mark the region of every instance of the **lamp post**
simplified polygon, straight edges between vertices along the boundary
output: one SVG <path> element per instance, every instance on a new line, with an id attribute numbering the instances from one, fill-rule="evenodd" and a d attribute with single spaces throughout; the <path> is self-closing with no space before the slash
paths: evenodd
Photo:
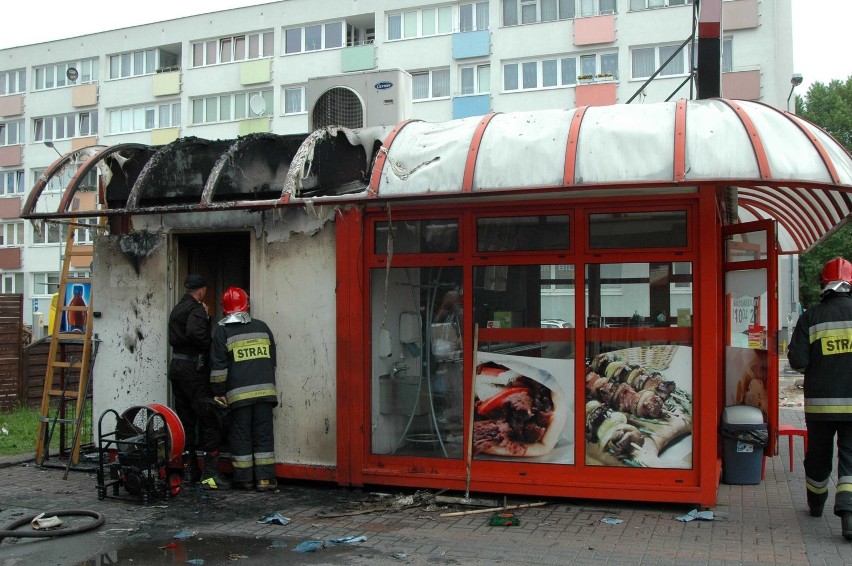
<path id="1" fill-rule="evenodd" d="M 43 143 L 45 146 L 50 148 L 54 150 L 60 158 L 63 157 L 63 156 L 55 146 L 53 142 L 51 141 L 44 141 Z"/>
<path id="2" fill-rule="evenodd" d="M 791 89 L 787 99 L 787 111 L 790 112 L 789 103 L 791 98 L 794 90 L 797 86 L 801 85 L 803 81 L 803 76 L 798 73 L 794 73 L 791 78 Z"/>

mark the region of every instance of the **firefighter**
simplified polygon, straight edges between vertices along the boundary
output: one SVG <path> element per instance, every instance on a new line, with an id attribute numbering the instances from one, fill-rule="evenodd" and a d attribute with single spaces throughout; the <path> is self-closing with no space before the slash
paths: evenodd
<path id="1" fill-rule="evenodd" d="M 218 460 L 223 432 L 216 414 L 209 406 L 213 396 L 210 384 L 208 354 L 211 341 L 211 324 L 206 305 L 202 302 L 207 290 L 207 281 L 203 276 L 191 274 L 186 277 L 184 285 L 186 292 L 170 314 L 168 326 L 169 342 L 173 350 L 168 373 L 174 396 L 175 410 L 184 427 L 192 482 L 201 480 L 205 487 L 213 489 L 228 489 L 231 483 L 218 472 Z M 199 468 L 197 450 L 199 446 L 199 437 L 205 456 L 204 474 Z"/>
<path id="2" fill-rule="evenodd" d="M 249 315 L 249 298 L 245 291 L 237 287 L 229 287 L 222 296 L 221 303 L 225 316 L 215 329 L 211 350 L 211 382 L 214 394 L 230 407 L 229 443 L 236 485 L 242 489 L 273 490 L 277 487 L 274 466 L 273 408 L 277 405 L 275 380 L 276 348 L 272 333 L 265 323 Z"/>
<path id="3" fill-rule="evenodd" d="M 838 476 L 833 513 L 841 518 L 842 534 L 845 539 L 852 540 L 852 406 L 849 401 L 852 397 L 852 293 L 852 263 L 839 257 L 827 262 L 821 272 L 821 303 L 810 308 L 799 318 L 789 346 L 788 357 L 791 367 L 804 374 L 805 419 L 809 436 L 804 464 L 808 505 L 811 516 L 820 517 L 828 497 L 828 485 L 832 469 L 834 439 L 837 435 L 838 461 Z"/>

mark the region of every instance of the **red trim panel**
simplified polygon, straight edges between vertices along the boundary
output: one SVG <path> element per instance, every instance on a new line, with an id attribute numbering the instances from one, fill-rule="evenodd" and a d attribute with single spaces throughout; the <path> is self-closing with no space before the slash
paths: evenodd
<path id="1" fill-rule="evenodd" d="M 483 117 L 477 126 L 470 143 L 470 147 L 465 165 L 462 187 L 462 192 L 467 193 L 472 192 L 474 174 L 478 153 L 485 130 L 490 122 L 497 113 L 489 113 Z"/>
<path id="2" fill-rule="evenodd" d="M 565 164 L 563 180 L 563 186 L 571 186 L 575 184 L 575 177 L 578 142 L 579 133 L 583 118 L 588 106 L 580 106 L 575 112 L 571 122 L 566 150 Z"/>
<path id="3" fill-rule="evenodd" d="M 685 179 L 685 170 L 686 166 L 685 162 L 686 148 L 686 100 L 681 99 L 677 101 L 676 107 L 675 120 L 674 156 L 673 163 L 673 181 L 682 183 Z"/>
<path id="4" fill-rule="evenodd" d="M 382 172 L 387 159 L 387 155 L 394 140 L 403 128 L 412 122 L 420 120 L 410 119 L 397 124 L 387 137 L 378 152 L 376 158 L 371 176 L 368 193 L 371 199 L 378 197 L 378 191 Z"/>

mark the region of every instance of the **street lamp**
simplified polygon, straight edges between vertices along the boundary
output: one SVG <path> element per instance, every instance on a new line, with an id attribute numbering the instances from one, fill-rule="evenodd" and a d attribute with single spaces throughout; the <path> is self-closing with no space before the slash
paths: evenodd
<path id="1" fill-rule="evenodd" d="M 60 158 L 64 156 L 56 149 L 56 148 L 53 142 L 51 141 L 44 141 L 43 143 L 45 146 L 50 148 L 54 150 Z"/>
<path id="2" fill-rule="evenodd" d="M 798 73 L 794 73 L 791 78 L 791 89 L 787 99 L 787 109 L 789 112 L 789 102 L 795 88 L 801 85 L 803 81 L 803 76 Z"/>

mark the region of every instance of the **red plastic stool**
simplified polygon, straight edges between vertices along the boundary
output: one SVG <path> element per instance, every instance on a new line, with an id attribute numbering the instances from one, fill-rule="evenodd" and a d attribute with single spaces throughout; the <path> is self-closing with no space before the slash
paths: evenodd
<path id="1" fill-rule="evenodd" d="M 793 437 L 798 436 L 802 437 L 804 450 L 807 452 L 807 442 L 808 444 L 807 429 L 788 424 L 779 424 L 778 429 L 778 436 L 788 436 L 789 448 L 790 470 L 792 472 L 794 467 L 793 462 Z"/>

